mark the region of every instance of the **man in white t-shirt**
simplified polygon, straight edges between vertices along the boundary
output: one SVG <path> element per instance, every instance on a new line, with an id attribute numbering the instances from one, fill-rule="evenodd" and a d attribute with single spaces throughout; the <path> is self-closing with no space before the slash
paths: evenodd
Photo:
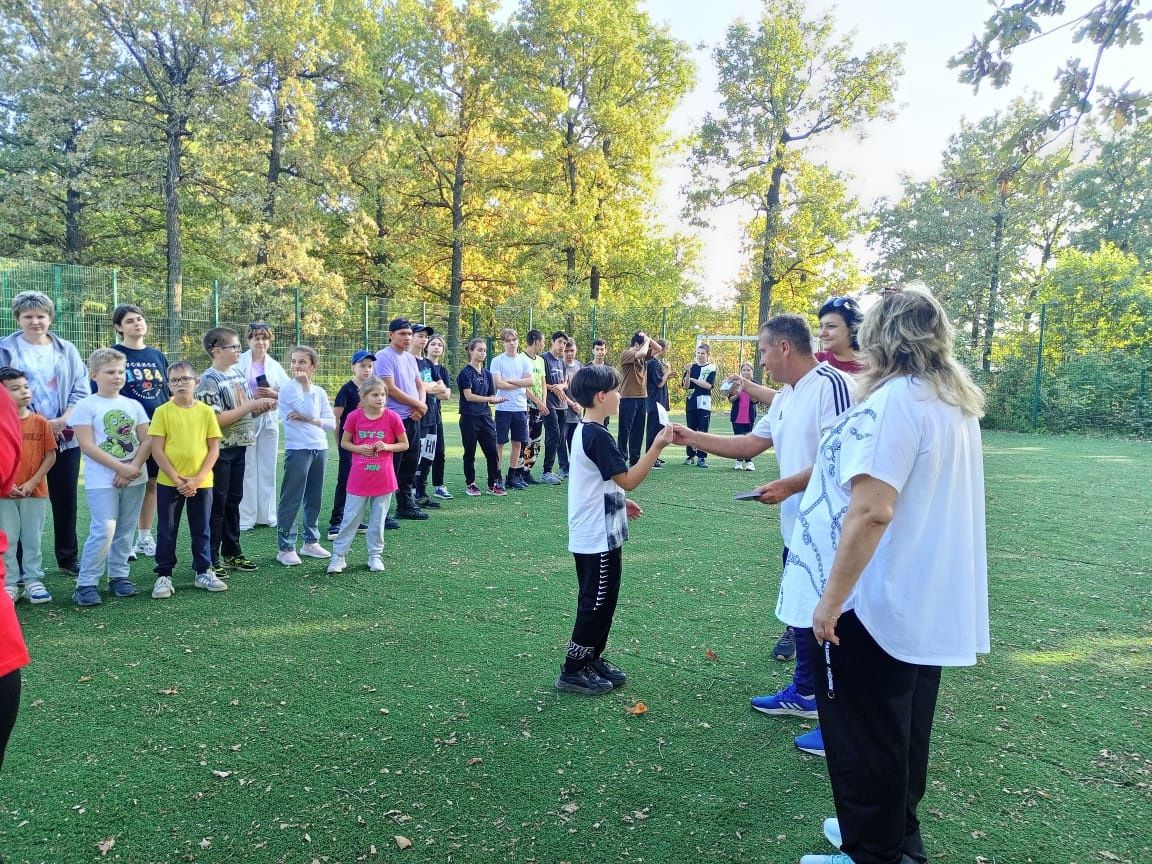
<path id="1" fill-rule="evenodd" d="M 786 545 L 791 539 L 801 497 L 808 483 L 822 436 L 833 426 L 836 418 L 852 406 L 851 382 L 843 373 L 816 359 L 811 352 L 812 337 L 807 321 L 799 315 L 787 314 L 774 317 L 761 326 L 759 337 L 760 363 L 769 378 L 785 386 L 772 398 L 770 407 L 750 433 L 742 436 L 723 436 L 676 428 L 676 442 L 720 456 L 749 461 L 774 446 L 781 478 L 757 488 L 760 503 L 780 505 L 781 534 Z M 780 693 L 752 698 L 752 707 L 762 713 L 816 718 L 814 663 L 801 632 L 795 634 L 797 663 L 792 682 Z M 818 729 L 797 738 L 799 749 L 822 756 L 823 748 Z M 734 392 L 749 383 L 734 382 Z M 788 550 L 785 544 L 782 562 L 787 562 Z"/>
<path id="2" fill-rule="evenodd" d="M 517 331 L 506 327 L 499 334 L 505 351 L 491 360 L 490 369 L 495 386 L 505 398 L 504 402 L 497 404 L 495 408 L 495 421 L 498 451 L 498 466 L 503 460 L 504 445 L 511 440 L 511 450 L 508 464 L 507 489 L 524 489 L 527 485 L 521 477 L 520 459 L 521 449 L 529 441 L 528 424 L 528 397 L 526 388 L 532 387 L 534 382 L 530 360 L 518 352 L 519 341 Z M 505 484 L 497 483 L 502 489 Z"/>

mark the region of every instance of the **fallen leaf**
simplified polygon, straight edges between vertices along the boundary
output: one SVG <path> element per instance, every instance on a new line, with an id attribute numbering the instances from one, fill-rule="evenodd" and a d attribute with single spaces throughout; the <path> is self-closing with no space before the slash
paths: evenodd
<path id="1" fill-rule="evenodd" d="M 224 779 L 231 776 L 232 772 L 228 771 L 212 770 L 212 774 L 217 778 Z"/>
<path id="2" fill-rule="evenodd" d="M 402 850 L 407 849 L 412 847 L 412 841 L 407 837 L 400 835 L 395 835 L 394 840 L 398 848 Z"/>
<path id="3" fill-rule="evenodd" d="M 638 701 L 627 710 L 627 713 L 637 716 L 646 713 L 648 709 L 645 703 L 641 701 Z"/>
<path id="4" fill-rule="evenodd" d="M 205 837 L 198 844 L 200 848 L 205 849 L 209 849 L 212 845 L 212 839 Z"/>
<path id="5" fill-rule="evenodd" d="M 576 812 L 580 809 L 580 805 L 576 802 L 569 801 L 561 807 L 561 812 L 568 814 L 572 814 Z"/>
<path id="6" fill-rule="evenodd" d="M 718 660 L 718 656 L 714 650 L 710 649 L 706 649 L 705 654 L 706 659 L 714 662 Z"/>
<path id="7" fill-rule="evenodd" d="M 84 683 L 92 681 L 92 675 L 83 675 L 77 680 L 81 683 Z"/>
<path id="8" fill-rule="evenodd" d="M 115 846 L 115 837 L 113 836 L 97 843 L 97 848 L 99 849 L 101 856 L 106 856 L 109 851 Z"/>
<path id="9" fill-rule="evenodd" d="M 159 695 L 170 696 L 178 695 L 179 691 L 177 687 L 173 686 L 174 687 L 161 689 L 157 691 Z"/>
<path id="10" fill-rule="evenodd" d="M 484 760 L 480 757 L 472 757 L 467 760 L 467 766 L 473 766 L 483 764 Z"/>
<path id="11" fill-rule="evenodd" d="M 390 710 L 386 708 L 379 708 L 379 713 L 383 715 L 388 715 L 390 714 Z"/>

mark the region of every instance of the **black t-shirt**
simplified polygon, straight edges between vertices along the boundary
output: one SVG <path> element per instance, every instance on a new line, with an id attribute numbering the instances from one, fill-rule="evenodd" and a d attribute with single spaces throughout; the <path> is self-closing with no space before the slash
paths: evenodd
<path id="1" fill-rule="evenodd" d="M 563 357 L 556 358 L 551 351 L 546 351 L 541 355 L 544 361 L 545 371 L 545 381 L 546 385 L 563 384 L 567 377 L 567 369 Z M 567 404 L 559 397 L 549 390 L 546 403 L 550 409 L 563 407 Z"/>
<path id="2" fill-rule="evenodd" d="M 652 358 L 647 361 L 647 384 L 646 411 L 655 412 L 658 404 L 668 409 L 668 398 L 667 381 L 664 382 L 664 386 L 659 386 L 659 382 L 664 375 L 664 368 L 660 359 Z"/>
<path id="3" fill-rule="evenodd" d="M 493 379 L 489 370 L 485 369 L 478 371 L 470 364 L 462 368 L 457 377 L 457 386 L 460 398 L 460 415 L 489 416 L 490 403 L 468 401 L 465 397 L 464 390 L 469 389 L 475 396 L 496 396 Z"/>
<path id="4" fill-rule="evenodd" d="M 169 400 L 169 391 L 167 385 L 168 360 L 162 352 L 152 347 L 134 349 L 118 344 L 112 347 L 125 354 L 127 359 L 125 383 L 121 389 L 121 394 L 141 404 L 149 418 L 153 416 L 156 409 Z"/>
<path id="5" fill-rule="evenodd" d="M 350 414 L 358 408 L 360 403 L 359 386 L 355 380 L 349 380 L 343 384 L 337 393 L 334 402 L 334 407 L 340 407 L 344 409 L 339 418 L 336 435 L 337 444 L 341 440 L 346 420 Z"/>

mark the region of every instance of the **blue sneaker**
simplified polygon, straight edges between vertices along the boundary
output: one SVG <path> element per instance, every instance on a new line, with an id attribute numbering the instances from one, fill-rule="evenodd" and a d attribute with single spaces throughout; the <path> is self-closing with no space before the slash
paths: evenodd
<path id="1" fill-rule="evenodd" d="M 97 606 L 102 604 L 102 599 L 96 586 L 78 586 L 72 597 L 73 602 L 77 605 L 83 607 L 90 607 Z"/>
<path id="2" fill-rule="evenodd" d="M 752 707 L 759 712 L 771 715 L 792 715 L 810 719 L 818 717 L 816 701 L 814 697 L 806 697 L 798 693 L 794 684 L 789 684 L 785 689 L 775 694 L 753 697 L 751 701 Z"/>
<path id="3" fill-rule="evenodd" d="M 837 817 L 831 817 L 825 819 L 822 826 L 824 835 L 830 844 L 839 850 L 842 846 L 842 836 Z"/>
<path id="4" fill-rule="evenodd" d="M 134 596 L 138 594 L 138 590 L 134 584 L 128 579 L 124 578 L 115 579 L 109 580 L 109 589 L 113 595 L 120 598 L 124 598 Z"/>
<path id="5" fill-rule="evenodd" d="M 802 752 L 822 757 L 825 757 L 825 750 L 821 731 L 818 727 L 811 731 L 798 736 L 794 740 L 795 746 Z"/>

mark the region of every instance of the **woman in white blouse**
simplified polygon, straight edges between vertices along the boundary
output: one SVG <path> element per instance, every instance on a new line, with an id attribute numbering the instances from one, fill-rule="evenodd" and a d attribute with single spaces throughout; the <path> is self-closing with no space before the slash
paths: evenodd
<path id="1" fill-rule="evenodd" d="M 926 786 L 930 734 L 942 667 L 972 665 L 989 647 L 983 468 L 979 422 L 985 397 L 952 355 L 954 332 L 941 305 L 926 290 L 910 288 L 883 297 L 867 314 L 859 332 L 860 347 L 869 365 L 861 377 L 861 399 L 824 438 L 802 503 L 783 578 L 777 612 L 787 624 L 812 626 L 814 656 L 819 657 L 817 700 L 837 818 L 825 822 L 825 835 L 843 849 L 840 854 L 803 856 L 801 864 L 904 864 L 927 861 L 916 812 Z"/>
<path id="2" fill-rule="evenodd" d="M 269 411 L 255 417 L 256 441 L 246 455 L 243 498 L 240 509 L 240 530 L 248 530 L 257 525 L 275 526 L 278 500 L 276 485 L 280 421 L 278 411 Z M 241 354 L 236 366 L 247 376 L 250 392 L 257 398 L 277 398 L 280 388 L 291 379 L 283 367 L 268 353 L 274 337 L 269 324 L 261 322 L 250 323 L 247 330 L 248 350 Z"/>

